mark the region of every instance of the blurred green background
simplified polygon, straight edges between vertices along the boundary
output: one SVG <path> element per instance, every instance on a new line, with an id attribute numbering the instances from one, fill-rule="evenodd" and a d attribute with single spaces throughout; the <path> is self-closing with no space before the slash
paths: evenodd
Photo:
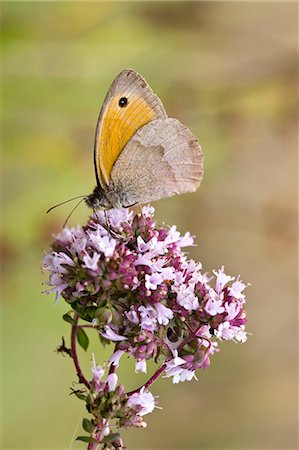
<path id="1" fill-rule="evenodd" d="M 297 179 L 296 131 L 298 106 L 296 52 L 297 3 L 173 2 L 2 2 L 2 145 L 3 152 L 2 245 L 2 397 L 3 448 L 84 448 L 84 444 L 74 443 L 73 436 L 80 434 L 84 404 L 67 394 L 76 377 L 70 360 L 54 353 L 63 335 L 68 338 L 69 328 L 60 316 L 69 309 L 62 301 L 54 307 L 52 297 L 42 296 L 40 261 L 51 240 L 51 233 L 59 231 L 71 207 L 67 205 L 46 216 L 45 211 L 52 205 L 70 197 L 91 192 L 95 183 L 92 158 L 95 125 L 100 107 L 111 82 L 122 68 L 132 67 L 144 76 L 163 101 L 169 115 L 178 118 L 198 136 L 205 155 L 205 178 L 198 192 L 155 202 L 157 220 L 176 225 L 183 232 L 189 230 L 196 235 L 198 246 L 190 252 L 208 271 L 225 264 L 226 271 L 252 284 L 248 291 L 248 331 L 252 334 L 245 345 L 224 343 L 207 371 L 198 373 L 199 381 L 174 385 L 168 380 L 160 379 L 152 389 L 163 409 L 147 416 L 148 428 L 144 430 L 128 430 L 123 435 L 129 449 L 297 449 L 296 255 Z M 129 390 L 138 386 L 144 378 L 133 374 L 133 364 L 129 360 L 119 373 Z M 70 224 L 85 223 L 90 212 L 82 205 L 71 218 Z M 101 350 L 92 342 L 98 361 L 104 361 L 112 349 Z M 90 356 L 81 354 L 86 373 L 90 373 Z"/>

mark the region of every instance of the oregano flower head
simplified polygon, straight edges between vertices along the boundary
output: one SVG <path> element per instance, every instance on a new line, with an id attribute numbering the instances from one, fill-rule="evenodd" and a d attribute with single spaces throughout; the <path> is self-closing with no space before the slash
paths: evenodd
<path id="1" fill-rule="evenodd" d="M 196 370 L 209 367 L 211 356 L 219 350 L 218 344 L 229 339 L 242 344 L 247 338 L 245 328 L 246 318 L 244 289 L 248 286 L 239 279 L 225 274 L 223 266 L 211 276 L 203 271 L 201 263 L 187 258 L 186 248 L 195 244 L 190 232 L 181 236 L 176 227 L 156 226 L 154 219 L 154 208 L 146 206 L 139 215 L 124 209 L 95 212 L 85 227 L 65 228 L 55 237 L 51 250 L 44 258 L 44 267 L 49 273 L 49 288 L 46 293 L 55 292 L 57 301 L 60 296 L 68 303 L 74 313 L 64 315 L 72 325 L 72 336 L 79 338 L 80 343 L 87 347 L 88 337 L 77 321 L 81 319 L 95 329 L 103 343 L 114 343 L 114 351 L 107 363 L 105 379 L 105 369 L 93 361 L 92 378 L 89 382 L 81 372 L 73 339 L 72 354 L 82 387 L 74 393 L 86 402 L 88 411 L 93 415 L 93 420 L 84 419 L 83 427 L 90 434 L 79 438 L 89 443 L 88 449 L 97 449 L 101 445 L 108 449 L 126 449 L 118 434 L 111 431 L 112 422 L 120 427 L 145 426 L 143 416 L 152 411 L 156 405 L 156 398 L 147 390 L 160 374 L 176 383 L 196 379 Z M 152 360 L 159 364 L 159 368 L 144 386 L 128 393 L 118 381 L 116 371 L 125 352 L 135 359 L 135 371 L 147 372 L 147 361 Z"/>

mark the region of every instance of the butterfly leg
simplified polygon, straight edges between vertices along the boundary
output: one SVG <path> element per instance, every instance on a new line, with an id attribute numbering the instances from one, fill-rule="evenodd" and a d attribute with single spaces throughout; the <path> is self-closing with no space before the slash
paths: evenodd
<path id="1" fill-rule="evenodd" d="M 106 223 L 106 227 L 109 234 L 113 234 L 110 232 L 112 231 L 111 228 L 107 212 L 107 210 L 104 210 L 104 214 Z"/>
<path id="2" fill-rule="evenodd" d="M 107 210 L 104 210 L 104 214 L 106 223 L 106 228 L 108 233 L 112 236 L 118 239 L 123 239 L 125 242 L 126 238 L 126 237 L 114 231 L 111 227 L 107 213 Z"/>

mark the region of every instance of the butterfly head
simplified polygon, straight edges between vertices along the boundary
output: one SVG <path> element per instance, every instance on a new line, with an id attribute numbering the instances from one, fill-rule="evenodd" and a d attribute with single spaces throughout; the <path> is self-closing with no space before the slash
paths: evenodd
<path id="1" fill-rule="evenodd" d="M 108 209 L 112 208 L 111 202 L 109 200 L 106 195 L 106 194 L 105 190 L 100 186 L 102 185 L 97 185 L 92 193 L 85 198 L 85 201 L 88 207 L 92 208 L 93 210 L 102 209 Z"/>

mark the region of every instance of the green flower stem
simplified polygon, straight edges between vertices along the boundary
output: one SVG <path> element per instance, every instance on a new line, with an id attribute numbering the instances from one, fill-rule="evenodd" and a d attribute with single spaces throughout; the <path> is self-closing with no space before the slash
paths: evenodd
<path id="1" fill-rule="evenodd" d="M 71 337 L 71 346 L 72 356 L 76 370 L 80 383 L 83 383 L 89 390 L 90 388 L 90 384 L 84 376 L 80 366 L 77 351 L 76 345 L 77 337 L 78 323 L 79 317 L 77 313 L 75 313 L 74 318 L 74 323 L 72 324 Z"/>

